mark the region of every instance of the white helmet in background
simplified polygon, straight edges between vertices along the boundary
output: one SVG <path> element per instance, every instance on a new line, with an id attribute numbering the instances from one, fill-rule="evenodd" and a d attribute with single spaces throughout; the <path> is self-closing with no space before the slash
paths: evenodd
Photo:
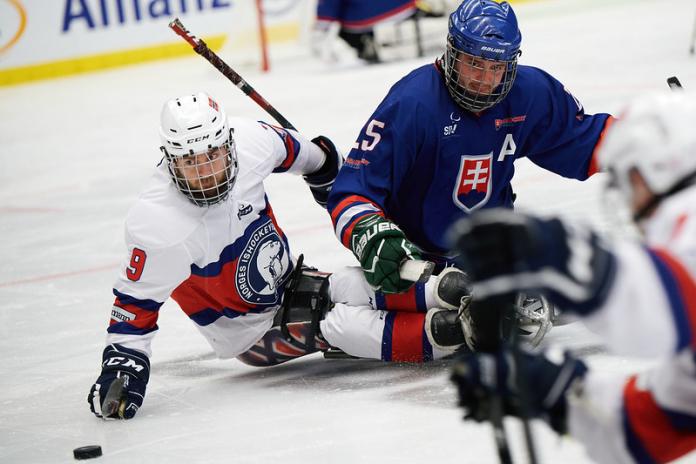
<path id="1" fill-rule="evenodd" d="M 190 201 L 199 206 L 208 206 L 225 200 L 235 181 L 238 167 L 236 149 L 226 115 L 222 107 L 205 92 L 200 92 L 194 95 L 188 95 L 170 100 L 163 107 L 161 114 L 160 136 L 162 144 L 161 149 L 165 154 L 170 174 L 176 186 Z"/>
<path id="2" fill-rule="evenodd" d="M 634 220 L 640 220 L 663 199 L 691 185 L 696 183 L 696 96 L 680 91 L 639 98 L 627 108 L 619 119 L 609 130 L 598 155 L 601 170 L 611 173 L 613 187 L 618 189 L 623 200 L 630 203 L 632 192 L 630 172 L 635 170 L 642 176 L 655 199 L 640 211 L 634 213 Z"/>

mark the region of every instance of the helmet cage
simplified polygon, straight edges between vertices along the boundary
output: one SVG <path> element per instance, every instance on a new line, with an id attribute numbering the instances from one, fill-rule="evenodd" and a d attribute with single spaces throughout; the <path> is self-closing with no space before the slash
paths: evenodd
<path id="1" fill-rule="evenodd" d="M 473 55 L 456 46 L 453 37 L 449 34 L 445 56 L 445 63 L 444 70 L 446 85 L 450 95 L 460 107 L 472 112 L 480 112 L 494 106 L 505 98 L 510 91 L 516 76 L 518 51 L 514 54 L 512 59 L 506 60 L 497 60 Z M 486 63 L 485 67 L 478 65 L 482 60 Z M 468 70 L 465 74 L 460 73 L 460 69 Z M 504 70 L 496 70 L 499 66 Z M 501 71 L 503 72 L 502 76 L 498 77 Z"/>
<path id="2" fill-rule="evenodd" d="M 552 328 L 558 316 L 556 307 L 548 301 L 546 297 L 539 295 L 520 293 L 516 296 L 515 309 L 515 316 L 519 329 L 519 333 L 534 347 L 538 346 L 545 336 Z"/>
<path id="3" fill-rule="evenodd" d="M 607 197 L 612 196 L 621 198 L 631 210 L 634 222 L 639 223 L 648 218 L 664 199 L 696 184 L 696 137 L 693 130 L 693 121 L 696 116 L 696 100 L 692 94 L 678 92 L 647 95 L 633 102 L 624 111 L 619 119 L 609 129 L 599 151 L 598 158 L 601 170 L 610 173 L 610 181 L 606 190 Z M 634 172 L 639 173 L 653 197 L 647 202 L 641 201 L 640 207 L 633 202 L 635 190 L 631 177 Z"/>
<path id="4" fill-rule="evenodd" d="M 165 155 L 169 173 L 177 189 L 196 205 L 201 207 L 210 206 L 223 201 L 227 198 L 235 182 L 238 171 L 237 152 L 233 136 L 233 131 L 230 127 L 228 139 L 218 146 L 209 145 L 205 152 L 191 153 L 184 155 L 172 155 L 163 145 L 161 149 Z M 219 153 L 220 149 L 224 150 L 224 166 L 220 167 L 217 162 L 220 158 Z M 200 173 L 205 167 L 205 174 Z M 197 186 L 192 185 L 192 182 L 197 183 Z"/>

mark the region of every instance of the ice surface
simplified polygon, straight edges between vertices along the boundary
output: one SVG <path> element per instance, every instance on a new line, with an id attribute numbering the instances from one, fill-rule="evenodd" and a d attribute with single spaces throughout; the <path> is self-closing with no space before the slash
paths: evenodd
<path id="1" fill-rule="evenodd" d="M 274 368 L 259 369 L 215 359 L 205 341 L 175 304 L 168 303 L 162 308 L 146 402 L 136 418 L 130 422 L 99 421 L 87 410 L 86 395 L 97 374 L 112 299 L 111 288 L 123 250 L 123 219 L 159 158 L 157 128 L 160 106 L 167 98 L 204 89 L 223 101 L 229 112 L 257 119 L 271 120 L 201 58 L 189 58 L 0 89 L 0 191 L 3 199 L 0 208 L 0 462 L 72 462 L 72 448 L 99 443 L 105 452 L 98 462 L 373 463 L 497 463 L 490 426 L 461 422 L 445 361 L 423 366 L 385 364 L 372 361 L 328 361 L 316 355 Z M 522 63 L 540 66 L 558 77 L 584 104 L 588 112 L 617 111 L 628 98 L 654 90 L 667 91 L 665 77 L 677 74 L 687 88 L 696 86 L 696 58 L 687 54 L 696 5 L 690 0 L 553 0 L 516 6 L 524 37 Z M 375 67 L 343 66 L 333 69 L 302 56 L 293 60 L 276 60 L 272 74 L 243 73 L 252 84 L 306 135 L 327 134 L 345 151 L 392 82 L 416 66 L 434 59 L 410 60 Z M 354 261 L 334 238 L 326 214 L 313 204 L 302 179 L 287 175 L 268 180 L 269 197 L 295 251 L 305 253 L 308 262 L 329 271 Z M 515 181 L 519 207 L 585 220 L 606 229 L 600 207 L 601 176 L 583 184 L 558 178 L 527 163 L 519 163 Z M 556 329 L 548 338 L 578 348 L 596 369 L 628 370 L 642 366 L 635 361 L 607 356 L 597 346 L 598 341 L 580 327 L 570 325 Z M 571 440 L 558 440 L 543 424 L 534 424 L 539 450 L 544 463 L 586 463 L 582 448 Z M 511 419 L 508 430 L 518 462 L 525 462 L 519 425 Z"/>

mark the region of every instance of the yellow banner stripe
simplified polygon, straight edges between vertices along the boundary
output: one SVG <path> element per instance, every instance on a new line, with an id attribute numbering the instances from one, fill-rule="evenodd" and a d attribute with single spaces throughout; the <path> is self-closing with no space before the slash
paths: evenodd
<path id="1" fill-rule="evenodd" d="M 190 45 L 182 41 L 175 43 L 170 43 L 119 51 L 92 55 L 0 70 L 0 86 L 6 86 L 43 79 L 54 78 L 144 62 L 187 55 L 194 53 Z M 207 37 L 203 39 L 212 50 L 220 50 L 227 36 L 226 34 Z"/>
<path id="2" fill-rule="evenodd" d="M 194 53 L 189 44 L 183 42 L 178 42 L 98 54 L 0 70 L 0 86 L 14 85 L 37 80 L 55 78 L 150 61 L 183 56 Z M 274 25 L 267 28 L 267 39 L 269 43 L 285 42 L 297 39 L 300 34 L 300 25 L 296 23 L 287 23 Z M 226 33 L 202 38 L 212 50 L 217 51 L 221 48 L 227 38 Z M 258 42 L 258 37 L 249 35 L 232 44 L 233 48 L 249 46 Z"/>

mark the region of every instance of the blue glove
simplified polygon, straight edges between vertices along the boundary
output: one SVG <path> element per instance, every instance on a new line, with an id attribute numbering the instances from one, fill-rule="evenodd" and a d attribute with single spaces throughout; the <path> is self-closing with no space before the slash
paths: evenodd
<path id="1" fill-rule="evenodd" d="M 340 169 L 343 163 L 343 158 L 331 140 L 324 136 L 319 136 L 311 140 L 326 154 L 326 159 L 322 167 L 317 171 L 313 173 L 305 175 L 304 178 L 316 202 L 323 207 L 326 208 L 328 197 Z"/>
<path id="2" fill-rule="evenodd" d="M 542 354 L 520 353 L 516 358 L 508 348 L 494 353 L 467 353 L 456 360 L 451 379 L 457 385 L 459 394 L 459 404 L 468 412 L 464 419 L 473 419 L 480 422 L 491 418 L 493 401 L 501 400 L 504 414 L 519 417 L 526 415 L 543 418 L 561 435 L 567 432 L 567 394 L 570 389 L 579 384 L 587 371 L 586 365 L 566 352 L 560 365 Z M 525 395 L 520 395 L 520 391 L 524 391 Z"/>
<path id="3" fill-rule="evenodd" d="M 88 396 L 88 401 L 91 411 L 98 417 L 102 418 L 129 419 L 133 417 L 143 403 L 147 383 L 149 379 L 150 364 L 147 356 L 140 352 L 126 348 L 118 344 L 113 344 L 106 347 L 103 353 L 102 372 L 92 387 Z"/>
<path id="4" fill-rule="evenodd" d="M 482 298 L 517 291 L 527 291 L 546 294 L 551 302 L 564 309 L 581 314 L 589 313 L 604 301 L 613 282 L 616 270 L 616 259 L 593 231 L 580 227 L 572 227 L 556 218 L 546 219 L 515 213 L 510 210 L 498 209 L 474 213 L 470 218 L 462 220 L 453 229 L 452 235 L 457 252 L 461 253 L 460 267 L 471 276 L 476 290 L 476 298 Z"/>

